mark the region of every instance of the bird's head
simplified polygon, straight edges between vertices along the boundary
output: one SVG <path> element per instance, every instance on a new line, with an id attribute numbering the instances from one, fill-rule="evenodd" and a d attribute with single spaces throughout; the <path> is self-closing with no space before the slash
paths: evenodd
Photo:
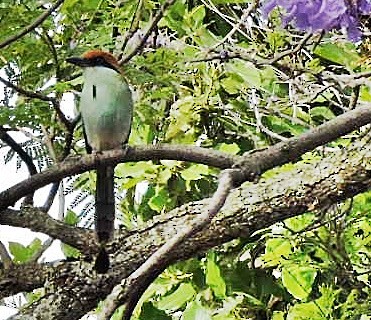
<path id="1" fill-rule="evenodd" d="M 82 57 L 71 57 L 66 59 L 67 62 L 74 64 L 83 68 L 92 67 L 100 67 L 98 66 L 109 68 L 114 70 L 120 73 L 120 68 L 117 59 L 110 53 L 105 51 L 99 50 L 91 50 L 83 54 Z"/>

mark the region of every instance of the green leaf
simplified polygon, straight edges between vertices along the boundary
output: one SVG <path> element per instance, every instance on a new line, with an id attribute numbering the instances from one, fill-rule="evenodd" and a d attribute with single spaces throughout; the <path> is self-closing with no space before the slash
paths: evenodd
<path id="1" fill-rule="evenodd" d="M 262 259 L 265 263 L 265 267 L 275 266 L 279 264 L 287 258 L 289 257 L 292 252 L 292 247 L 290 243 L 291 242 L 284 238 L 275 238 L 271 239 L 267 239 L 266 246 L 265 253 L 262 257 Z"/>
<path id="2" fill-rule="evenodd" d="M 181 172 L 181 176 L 184 180 L 189 181 L 202 179 L 203 177 L 209 173 L 209 169 L 208 166 L 201 164 L 194 164 L 189 167 L 190 168 L 185 169 Z"/>
<path id="3" fill-rule="evenodd" d="M 302 126 L 292 123 L 289 121 L 280 117 L 274 116 L 268 116 L 264 119 L 267 119 L 268 123 L 270 129 L 278 134 L 289 133 L 295 136 L 295 135 L 299 135 L 303 133 L 306 129 Z"/>
<path id="4" fill-rule="evenodd" d="M 230 75 L 222 79 L 221 80 L 221 84 L 225 91 L 230 94 L 237 94 L 243 90 L 244 83 L 241 78 L 237 75 L 233 73 L 230 73 Z"/>
<path id="5" fill-rule="evenodd" d="M 61 244 L 61 249 L 64 255 L 69 258 L 79 258 L 80 256 L 80 251 L 77 249 L 69 245 L 62 243 Z"/>
<path id="6" fill-rule="evenodd" d="M 76 213 L 71 210 L 67 210 L 67 212 L 64 218 L 64 222 L 68 224 L 69 225 L 75 226 L 79 222 L 79 218 Z"/>
<path id="7" fill-rule="evenodd" d="M 192 300 L 196 293 L 195 289 L 193 287 L 190 283 L 181 283 L 178 288 L 174 292 L 167 296 L 166 296 L 160 300 L 157 304 L 157 306 L 160 310 L 175 311 L 179 309 L 183 306 L 189 301 Z"/>
<path id="8" fill-rule="evenodd" d="M 298 232 L 302 230 L 308 226 L 308 225 L 312 224 L 315 219 L 316 218 L 314 214 L 310 213 L 309 213 L 291 218 L 285 220 L 285 224 L 287 227 L 288 228 L 294 232 Z"/>
<path id="9" fill-rule="evenodd" d="M 239 146 L 235 143 L 228 144 L 226 143 L 222 143 L 218 146 L 218 150 L 228 153 L 233 154 L 237 154 L 240 150 Z"/>
<path id="10" fill-rule="evenodd" d="M 203 307 L 199 302 L 193 301 L 187 305 L 187 307 L 182 316 L 181 320 L 212 320 L 212 318 L 208 310 Z"/>
<path id="11" fill-rule="evenodd" d="M 9 242 L 9 248 L 10 252 L 14 257 L 14 262 L 19 263 L 24 263 L 29 261 L 33 256 L 36 253 L 41 249 L 42 243 L 40 239 L 36 238 L 28 245 L 26 246 L 16 242 Z"/>
<path id="12" fill-rule="evenodd" d="M 249 294 L 245 294 L 245 299 L 247 300 L 248 304 L 256 307 L 264 308 L 264 306 L 265 306 L 263 302 L 253 296 Z"/>
<path id="13" fill-rule="evenodd" d="M 212 290 L 217 298 L 222 299 L 226 297 L 226 287 L 225 283 L 218 266 L 216 263 L 216 256 L 215 252 L 211 251 L 207 253 L 206 274 L 206 283 Z"/>
<path id="14" fill-rule="evenodd" d="M 226 297 L 223 301 L 223 307 L 218 309 L 216 314 L 213 314 L 212 320 L 235 320 L 236 318 L 233 314 L 234 309 L 235 310 L 239 308 L 237 307 L 243 303 L 243 295 L 241 294 L 242 295 L 238 295 L 231 297 Z"/>
<path id="15" fill-rule="evenodd" d="M 239 77 L 243 79 L 243 81 L 251 87 L 260 88 L 261 84 L 260 70 L 258 69 L 250 63 L 242 61 L 236 60 L 232 62 L 231 62 L 226 65 L 226 68 L 229 73 Z"/>
<path id="16" fill-rule="evenodd" d="M 167 189 L 168 188 L 166 188 L 160 187 L 156 188 L 156 193 L 149 199 L 148 204 L 151 209 L 155 211 L 160 212 L 165 208 L 167 204 L 171 202 L 171 200 L 169 197 L 169 193 Z"/>
<path id="17" fill-rule="evenodd" d="M 311 292 L 313 283 L 316 277 L 317 272 L 314 268 L 307 266 L 288 265 L 290 266 L 285 266 L 282 270 L 282 283 L 286 288 L 294 297 L 298 299 L 303 300 L 307 298 Z"/>
<path id="18" fill-rule="evenodd" d="M 286 320 L 328 320 L 328 318 L 321 314 L 321 310 L 312 302 L 308 302 L 310 303 L 295 304 L 289 311 Z"/>
<path id="19" fill-rule="evenodd" d="M 319 118 L 322 120 L 330 120 L 336 117 L 332 111 L 327 107 L 316 107 L 311 109 L 310 108 L 310 113 L 311 117 L 315 118 Z"/>
<path id="20" fill-rule="evenodd" d="M 157 178 L 157 182 L 160 184 L 167 184 L 168 180 L 170 179 L 172 175 L 172 171 L 168 168 L 164 168 L 158 172 Z"/>
<path id="21" fill-rule="evenodd" d="M 341 42 L 334 42 L 332 43 L 328 43 L 317 46 L 314 52 L 319 56 L 326 59 L 344 66 L 350 70 L 354 70 L 357 66 L 358 68 L 361 59 L 356 49 L 355 45 L 349 43 Z"/>
<path id="22" fill-rule="evenodd" d="M 281 311 L 274 311 L 272 316 L 272 320 L 285 320 L 285 316 L 284 318 L 285 313 Z"/>
<path id="23" fill-rule="evenodd" d="M 205 7 L 202 5 L 197 7 L 196 7 L 190 12 L 190 16 L 194 30 L 202 26 L 204 17 L 205 17 L 206 13 Z"/>
<path id="24" fill-rule="evenodd" d="M 167 315 L 165 311 L 160 310 L 154 306 L 151 302 L 146 302 L 142 304 L 141 312 L 139 318 L 139 320 L 148 320 L 152 319 L 161 320 L 171 320 L 172 318 L 171 316 Z"/>
<path id="25" fill-rule="evenodd" d="M 334 306 L 334 302 L 336 298 L 340 292 L 340 290 L 334 290 L 331 288 L 325 287 L 321 287 L 320 291 L 322 295 L 317 299 L 313 301 L 306 303 L 300 303 L 295 305 L 288 310 L 287 320 L 322 320 L 335 319 L 330 316 L 333 311 Z M 346 319 L 349 319 L 350 314 L 346 315 Z"/>

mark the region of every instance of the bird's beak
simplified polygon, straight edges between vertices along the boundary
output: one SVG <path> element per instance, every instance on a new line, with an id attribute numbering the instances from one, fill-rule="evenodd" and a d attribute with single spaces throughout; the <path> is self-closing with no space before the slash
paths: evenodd
<path id="1" fill-rule="evenodd" d="M 86 67 L 90 66 L 89 61 L 86 59 L 79 57 L 70 57 L 66 59 L 66 62 L 77 65 L 78 66 L 82 67 Z"/>

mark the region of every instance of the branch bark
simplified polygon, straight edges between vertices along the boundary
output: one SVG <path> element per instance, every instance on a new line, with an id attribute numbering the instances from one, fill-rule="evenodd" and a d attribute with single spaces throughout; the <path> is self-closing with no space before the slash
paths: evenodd
<path id="1" fill-rule="evenodd" d="M 335 118 L 317 127 L 298 137 L 294 137 L 263 150 L 259 150 L 253 153 L 247 153 L 241 157 L 214 150 L 194 146 L 174 145 L 155 145 L 131 147 L 127 146 L 122 150 L 105 151 L 101 154 L 89 155 L 81 157 L 80 161 L 66 161 L 27 179 L 0 193 L 0 212 L 17 201 L 31 192 L 53 182 L 57 182 L 66 177 L 78 174 L 96 168 L 98 164 L 112 165 L 122 162 L 158 160 L 174 160 L 196 162 L 222 169 L 233 168 L 238 168 L 233 178 L 236 185 L 240 184 L 246 181 L 251 181 L 264 172 L 275 167 L 295 160 L 308 151 L 332 141 L 365 125 L 371 123 L 371 109 L 367 105 L 350 111 Z"/>
<path id="2" fill-rule="evenodd" d="M 45 212 L 40 209 L 32 207 L 24 207 L 20 210 L 6 209 L 0 213 L 0 224 L 18 227 L 27 228 L 33 231 L 45 233 L 53 238 L 59 239 L 63 242 L 72 246 L 78 249 L 83 253 L 87 255 L 97 252 L 97 242 L 96 244 L 93 231 L 68 225 L 52 218 Z"/>
<path id="3" fill-rule="evenodd" d="M 169 263 L 183 260 L 238 237 L 249 237 L 256 231 L 293 216 L 299 215 L 305 212 L 321 209 L 365 191 L 371 187 L 371 155 L 370 134 L 367 140 L 356 143 L 347 149 L 336 152 L 315 163 L 306 164 L 300 163 L 292 170 L 268 179 L 262 179 L 258 184 L 246 183 L 235 189 L 229 196 L 222 210 L 213 220 L 207 229 L 187 239 L 173 250 L 167 258 Z M 166 242 L 173 238 L 185 225 L 189 225 L 209 206 L 210 199 L 190 203 L 176 209 L 165 215 L 157 217 L 142 228 L 129 234 L 117 233 L 115 239 L 108 248 L 111 255 L 112 267 L 107 275 L 98 275 L 93 271 L 91 262 L 81 261 L 64 264 L 52 273 L 48 285 L 52 292 L 24 310 L 22 315 L 14 315 L 11 319 L 59 319 L 77 319 L 96 306 L 97 302 L 111 292 L 112 288 L 122 280 L 128 277 Z"/>
<path id="4" fill-rule="evenodd" d="M 370 145 L 366 143 L 360 147 L 348 150 L 348 154 L 339 163 L 339 156 L 326 159 L 318 163 L 318 167 L 327 164 L 318 172 L 316 166 L 307 169 L 314 171 L 298 182 L 299 172 L 295 172 L 285 190 L 275 187 L 284 185 L 285 178 L 281 177 L 268 182 L 269 188 L 260 183 L 256 190 L 254 186 L 239 188 L 229 197 L 222 214 L 215 219 L 209 228 L 201 234 L 190 233 L 191 237 L 176 245 L 159 269 L 148 268 L 145 277 L 150 280 L 169 264 L 177 260 L 188 258 L 196 252 L 201 252 L 239 236 L 249 236 L 255 231 L 291 216 L 300 214 L 306 211 L 324 207 L 370 188 Z M 9 217 L 11 211 L 7 207 L 31 191 L 68 176 L 80 173 L 94 168 L 99 164 L 115 164 L 120 162 L 165 159 L 197 162 L 224 169 L 230 167 L 229 176 L 234 186 L 253 180 L 264 172 L 279 165 L 298 159 L 304 153 L 316 147 L 327 143 L 366 124 L 371 122 L 371 110 L 367 107 L 360 107 L 334 119 L 302 135 L 277 144 L 269 148 L 246 154 L 240 157 L 198 147 L 161 145 L 140 147 L 128 147 L 121 150 L 108 151 L 102 154 L 85 156 L 79 162 L 73 161 L 65 162 L 32 177 L 0 193 L 0 218 L 13 224 L 20 223 Z M 146 228 L 120 238 L 109 249 L 114 256 L 112 270 L 116 273 L 107 275 L 108 280 L 102 275 L 96 275 L 88 261 L 78 261 L 78 271 L 74 263 L 65 265 L 57 272 L 62 272 L 63 278 L 73 276 L 68 293 L 63 286 L 56 289 L 53 299 L 63 302 L 59 309 L 57 304 L 53 314 L 45 313 L 42 300 L 39 306 L 48 319 L 64 319 L 67 305 L 69 318 L 74 319 L 71 310 L 89 310 L 95 306 L 98 300 L 108 294 L 115 284 L 126 278 L 165 243 L 174 238 L 180 230 L 180 226 L 191 226 L 188 230 L 192 230 L 192 223 L 207 209 L 208 201 L 206 200 L 182 206 L 168 215 L 157 217 Z M 50 218 L 45 221 L 32 219 L 32 208 L 21 212 L 22 222 L 34 230 L 42 229 L 52 236 L 60 238 L 88 252 L 91 242 L 83 240 L 83 231 L 69 227 Z M 102 288 L 99 296 L 90 291 L 92 286 Z M 68 238 L 65 234 L 76 233 L 74 238 Z M 60 274 L 52 278 L 58 283 Z M 126 302 L 126 295 L 118 301 Z M 328 167 L 335 168 L 333 172 L 328 172 Z M 234 200 L 238 202 L 231 205 L 227 203 Z M 137 248 L 134 253 L 130 248 Z M 77 301 L 75 293 L 79 293 Z M 267 218 L 263 213 L 270 214 Z M 52 302 L 48 301 L 48 308 Z M 252 202 L 255 206 L 250 208 Z M 246 214 L 253 212 L 252 216 Z"/>
<path id="5" fill-rule="evenodd" d="M 0 43 L 0 49 L 1 49 L 16 41 L 39 26 L 40 25 L 49 17 L 51 13 L 59 7 L 64 1 L 65 0 L 58 0 L 46 11 L 40 15 L 37 19 L 30 24 L 25 27 L 16 34 L 10 37 L 4 41 Z"/>

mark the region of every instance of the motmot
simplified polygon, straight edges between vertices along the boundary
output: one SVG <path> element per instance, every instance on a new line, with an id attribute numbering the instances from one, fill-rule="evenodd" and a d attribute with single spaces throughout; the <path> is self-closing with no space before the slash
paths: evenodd
<path id="1" fill-rule="evenodd" d="M 87 142 L 95 153 L 103 151 L 122 148 L 123 144 L 127 143 L 131 128 L 133 113 L 133 105 L 132 94 L 128 84 L 120 69 L 119 63 L 111 53 L 100 50 L 91 50 L 79 57 L 70 57 L 65 60 L 82 68 L 83 74 L 83 86 L 80 98 L 80 111 Z M 115 207 L 114 184 L 114 166 L 98 165 L 96 169 L 97 174 L 95 196 L 95 228 L 98 241 L 100 245 L 100 250 L 95 263 L 95 268 L 98 273 L 106 273 L 109 268 L 109 258 L 105 248 L 106 243 L 111 239 L 114 231 Z"/>

